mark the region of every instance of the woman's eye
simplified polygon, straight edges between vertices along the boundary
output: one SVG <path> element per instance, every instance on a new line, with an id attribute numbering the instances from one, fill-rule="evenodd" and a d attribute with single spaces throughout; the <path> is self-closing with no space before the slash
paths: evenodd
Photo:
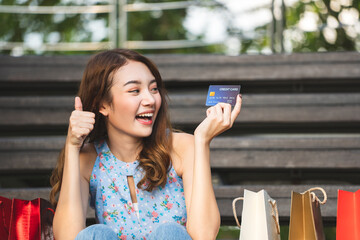
<path id="1" fill-rule="evenodd" d="M 157 92 L 159 90 L 157 89 L 159 88 L 156 87 L 152 88 L 152 90 L 153 92 Z"/>
<path id="2" fill-rule="evenodd" d="M 131 93 L 139 93 L 139 90 L 135 89 L 136 90 L 131 90 L 127 92 Z"/>

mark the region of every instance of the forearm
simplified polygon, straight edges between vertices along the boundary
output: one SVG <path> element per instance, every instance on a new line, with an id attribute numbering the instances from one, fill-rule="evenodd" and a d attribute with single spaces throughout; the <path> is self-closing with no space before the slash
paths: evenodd
<path id="1" fill-rule="evenodd" d="M 81 177 L 80 173 L 79 152 L 77 148 L 67 144 L 65 150 L 65 159 L 61 189 L 58 203 L 54 220 L 54 232 L 56 239 L 62 240 L 63 239 L 74 239 L 78 232 L 82 230 L 85 226 L 85 216 L 83 203 L 81 193 Z"/>
<path id="2" fill-rule="evenodd" d="M 193 180 L 186 183 L 188 191 L 187 198 L 191 200 L 187 204 L 188 210 L 188 217 L 187 230 L 193 239 L 215 239 L 217 233 L 220 225 L 220 215 L 213 188 L 211 179 L 210 156 L 210 143 L 213 138 L 230 128 L 233 124 L 241 109 L 241 98 L 238 94 L 236 103 L 233 110 L 231 112 L 231 104 L 219 103 L 212 107 L 208 108 L 206 112 L 207 116 L 194 131 L 194 153 L 193 166 L 193 175 L 189 178 Z M 188 179 L 188 175 L 186 175 L 186 179 Z"/>
<path id="3" fill-rule="evenodd" d="M 188 231 L 193 239 L 215 239 L 217 233 L 220 225 L 220 216 L 212 184 L 210 164 L 210 152 L 209 143 L 205 142 L 203 138 L 196 137 L 195 134 L 195 155 L 194 168 L 191 199 L 187 226 Z"/>

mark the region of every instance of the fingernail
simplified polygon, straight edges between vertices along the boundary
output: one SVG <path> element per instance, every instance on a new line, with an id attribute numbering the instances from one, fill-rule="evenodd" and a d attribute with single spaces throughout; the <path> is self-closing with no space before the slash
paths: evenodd
<path id="1" fill-rule="evenodd" d="M 239 96 L 242 100 L 242 95 L 240 94 L 239 95 Z"/>

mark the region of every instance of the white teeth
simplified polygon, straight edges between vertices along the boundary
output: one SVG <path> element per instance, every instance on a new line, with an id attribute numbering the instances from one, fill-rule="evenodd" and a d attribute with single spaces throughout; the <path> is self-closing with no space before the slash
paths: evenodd
<path id="1" fill-rule="evenodd" d="M 153 117 L 153 113 L 146 113 L 144 114 L 139 114 L 138 117 Z"/>

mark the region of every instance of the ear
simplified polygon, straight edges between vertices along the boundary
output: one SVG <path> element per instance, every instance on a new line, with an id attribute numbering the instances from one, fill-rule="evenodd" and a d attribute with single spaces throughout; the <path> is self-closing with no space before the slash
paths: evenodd
<path id="1" fill-rule="evenodd" d="M 110 105 L 106 103 L 102 102 L 100 107 L 99 111 L 103 116 L 107 117 L 109 113 L 110 109 Z"/>

